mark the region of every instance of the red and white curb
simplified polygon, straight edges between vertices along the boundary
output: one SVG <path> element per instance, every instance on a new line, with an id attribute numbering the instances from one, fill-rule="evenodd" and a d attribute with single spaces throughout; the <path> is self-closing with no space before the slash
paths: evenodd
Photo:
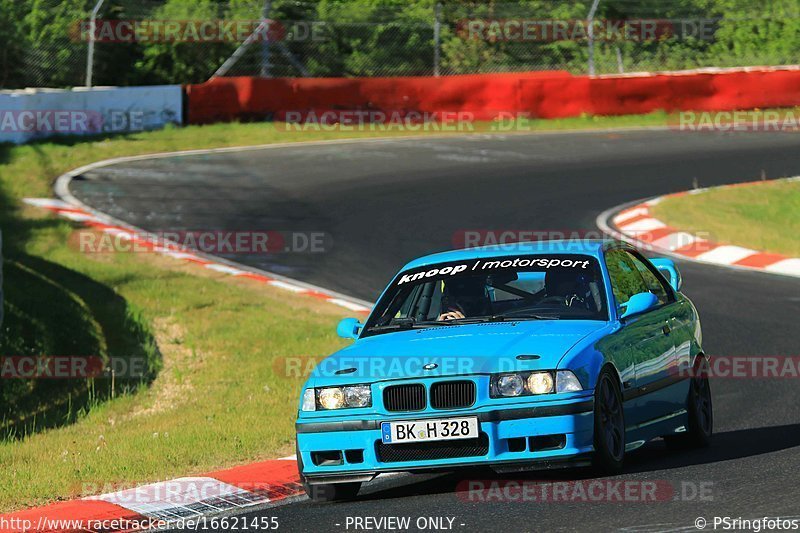
<path id="1" fill-rule="evenodd" d="M 45 198 L 24 198 L 24 203 L 44 209 L 85 226 L 111 235 L 118 239 L 126 240 L 136 245 L 138 249 L 144 249 L 182 261 L 194 263 L 210 270 L 231 276 L 248 279 L 297 294 L 317 298 L 360 314 L 367 314 L 371 308 L 368 303 L 294 280 L 268 273 L 253 270 L 184 248 L 134 227 L 75 206 L 62 200 Z"/>
<path id="2" fill-rule="evenodd" d="M 295 455 L 285 458 L 255 463 L 196 477 L 185 477 L 20 511 L 0 516 L 0 531 L 51 532 L 73 531 L 88 532 L 136 531 L 177 525 L 190 527 L 201 518 L 235 511 L 239 509 L 277 502 L 302 493 Z M 248 279 L 297 294 L 316 298 L 360 314 L 368 314 L 372 307 L 370 303 L 279 275 L 254 269 L 182 247 L 84 205 L 69 193 L 68 184 L 72 178 L 89 170 L 119 162 L 198 153 L 228 152 L 265 148 L 261 146 L 190 151 L 118 158 L 99 162 L 75 169 L 59 177 L 56 182 L 56 192 L 62 199 L 40 198 L 24 198 L 26 204 L 44 209 L 84 226 L 130 242 L 147 250 L 231 276 Z M 282 145 L 268 145 L 275 149 Z"/>
<path id="3" fill-rule="evenodd" d="M 185 477 L 54 504 L 25 510 L 0 516 L 0 531 L 53 532 L 59 531 L 106 532 L 132 531 L 170 527 L 195 529 L 194 525 L 203 519 L 251 507 L 278 502 L 302 493 L 295 457 L 292 456 L 219 471 L 196 477 Z"/>
<path id="4" fill-rule="evenodd" d="M 750 270 L 756 270 L 783 275 L 800 277 L 800 258 L 788 257 L 780 254 L 764 252 L 734 245 L 715 242 L 670 226 L 653 216 L 650 208 L 668 198 L 700 194 L 711 189 L 750 186 L 777 181 L 800 181 L 800 176 L 781 180 L 751 182 L 690 190 L 658 197 L 623 208 L 613 208 L 598 216 L 597 223 L 601 230 L 617 238 L 648 250 L 698 262 Z"/>

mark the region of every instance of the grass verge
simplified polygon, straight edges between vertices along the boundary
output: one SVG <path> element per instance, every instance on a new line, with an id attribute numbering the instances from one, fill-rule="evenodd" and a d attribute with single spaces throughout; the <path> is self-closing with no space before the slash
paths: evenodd
<path id="1" fill-rule="evenodd" d="M 792 257 L 800 257 L 800 216 L 800 182 L 775 181 L 738 187 L 710 189 L 699 194 L 668 198 L 651 209 L 655 217 L 673 227 L 692 232 L 707 232 L 715 242 L 737 245 L 761 251 L 783 254 Z"/>
<path id="2" fill-rule="evenodd" d="M 302 379 L 287 377 L 276 362 L 282 357 L 327 354 L 345 343 L 334 334 L 334 324 L 347 312 L 333 306 L 149 254 L 81 254 L 74 245 L 75 225 L 21 204 L 22 197 L 51 197 L 52 180 L 65 171 L 101 159 L 166 151 L 343 138 L 415 135 L 420 132 L 384 131 L 364 132 L 284 131 L 267 122 L 164 129 L 160 131 L 92 139 L 64 139 L 21 146 L 0 145 L 0 226 L 4 234 L 6 316 L 0 335 L 0 355 L 101 355 L 105 357 L 145 357 L 151 363 L 149 376 L 122 387 L 103 382 L 42 383 L 0 379 L 0 398 L 14 399 L 4 403 L 0 449 L 0 512 L 123 486 L 193 474 L 293 452 L 293 415 Z M 641 116 L 589 117 L 527 123 L 531 131 L 668 125 L 670 118 L 665 112 Z M 476 124 L 475 132 L 497 131 L 492 124 Z"/>

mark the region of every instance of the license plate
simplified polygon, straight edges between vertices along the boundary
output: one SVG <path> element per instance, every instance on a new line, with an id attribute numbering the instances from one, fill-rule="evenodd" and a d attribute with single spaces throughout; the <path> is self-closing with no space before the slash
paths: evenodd
<path id="1" fill-rule="evenodd" d="M 382 422 L 381 426 L 383 443 L 403 443 L 477 438 L 479 434 L 478 418 L 474 417 L 457 418 L 387 422 Z"/>

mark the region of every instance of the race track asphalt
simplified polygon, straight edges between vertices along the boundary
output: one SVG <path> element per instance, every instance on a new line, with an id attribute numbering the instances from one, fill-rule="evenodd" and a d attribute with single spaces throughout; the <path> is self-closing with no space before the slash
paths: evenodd
<path id="1" fill-rule="evenodd" d="M 464 230 L 596 230 L 595 217 L 610 206 L 689 188 L 800 174 L 800 140 L 794 134 L 693 134 L 670 131 L 630 131 L 411 139 L 310 145 L 154 159 L 120 164 L 91 171 L 71 183 L 72 194 L 93 207 L 147 230 L 272 230 L 326 233 L 327 251 L 319 253 L 281 253 L 268 256 L 236 254 L 223 257 L 371 301 L 405 261 L 423 254 L 453 248 L 455 235 Z M 800 387 L 795 379 L 713 379 L 716 434 L 711 448 L 683 453 L 668 452 L 659 440 L 628 456 L 626 469 L 616 480 L 658 481 L 689 492 L 702 486 L 706 496 L 651 503 L 603 503 L 467 502 L 458 484 L 465 479 L 586 480 L 592 472 L 579 470 L 497 476 L 486 472 L 392 477 L 365 487 L 359 501 L 332 505 L 297 499 L 288 504 L 251 511 L 250 515 L 278 516 L 283 531 L 354 531 L 346 517 L 387 516 L 412 517 L 453 517 L 455 531 L 543 531 L 566 530 L 631 531 L 694 530 L 697 516 L 712 521 L 713 517 L 800 516 L 798 477 L 800 470 Z M 686 293 L 701 311 L 705 350 L 712 355 L 800 356 L 800 280 L 680 261 Z"/>

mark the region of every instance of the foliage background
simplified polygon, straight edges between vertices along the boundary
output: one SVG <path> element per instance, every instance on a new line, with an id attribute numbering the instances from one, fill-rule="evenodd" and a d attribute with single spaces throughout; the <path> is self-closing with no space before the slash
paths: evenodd
<path id="1" fill-rule="evenodd" d="M 361 76 L 428 75 L 433 74 L 436 0 L 327 0 L 309 1 L 273 0 L 269 17 L 291 27 L 292 21 L 315 21 L 323 31 L 319 40 L 289 39 L 268 46 L 270 61 L 269 76 L 300 76 L 299 62 L 310 76 Z M 712 39 L 670 37 L 646 43 L 620 39 L 595 43 L 597 73 L 685 69 L 689 68 L 795 64 L 800 46 L 800 4 L 795 0 L 666 0 L 660 3 L 643 0 L 600 0 L 597 19 L 655 19 L 711 21 L 715 30 Z M 562 2 L 533 0 L 473 2 L 458 0 L 442 0 L 438 12 L 441 31 L 441 74 L 564 69 L 578 74 L 587 72 L 588 47 L 586 41 L 518 42 L 466 39 L 458 24 L 471 19 L 586 19 L 591 1 Z M 87 44 L 70 34 L 78 21 L 87 19 L 95 0 L 0 0 L 0 89 L 33 86 L 70 87 L 84 84 Z M 133 85 L 201 82 L 209 78 L 240 43 L 100 43 L 95 44 L 94 85 Z M 264 0 L 106 0 L 100 12 L 100 19 L 233 20 L 259 20 L 263 14 Z M 227 75 L 257 75 L 261 74 L 263 45 L 255 42 Z"/>

